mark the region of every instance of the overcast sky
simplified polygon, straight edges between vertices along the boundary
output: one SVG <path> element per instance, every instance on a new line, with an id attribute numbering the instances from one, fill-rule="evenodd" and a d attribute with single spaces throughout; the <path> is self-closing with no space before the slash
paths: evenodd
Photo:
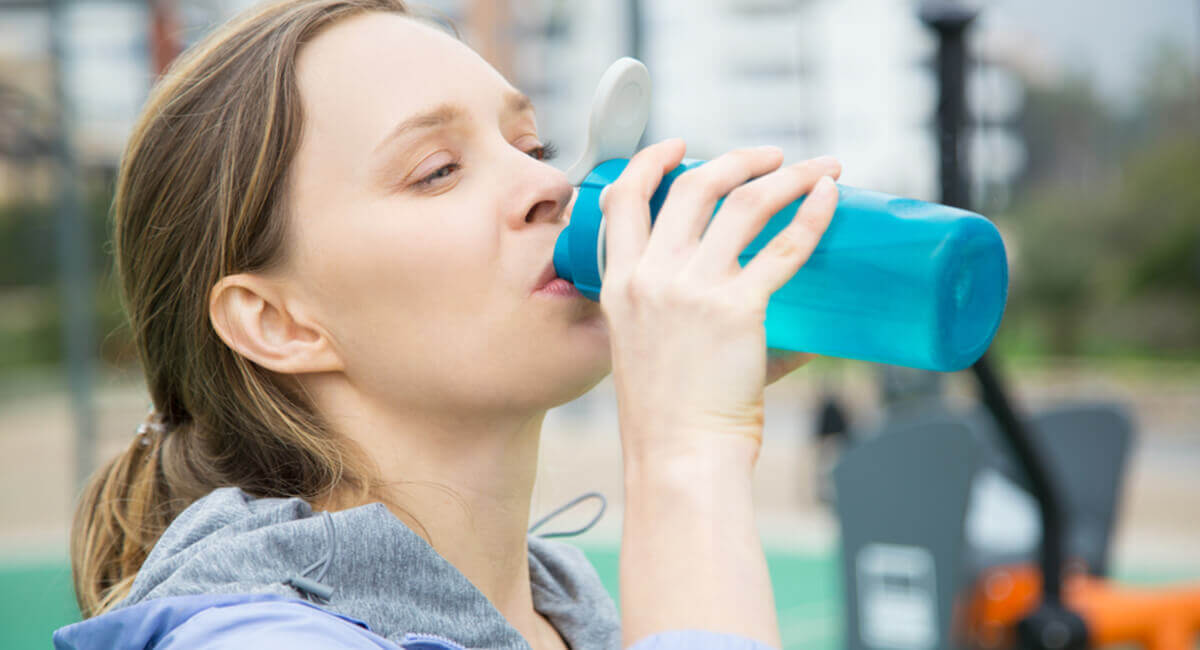
<path id="1" fill-rule="evenodd" d="M 1137 89 L 1137 75 L 1144 61 L 1163 40 L 1172 40 L 1183 46 L 1194 66 L 1200 61 L 1200 0 L 990 0 L 982 4 L 986 7 L 979 26 L 985 29 L 993 27 L 1027 34 L 1066 68 L 1088 72 L 1104 96 L 1115 101 Z"/>
<path id="2" fill-rule="evenodd" d="M 1028 47 L 1067 69 L 1082 71 L 1092 77 L 1103 96 L 1117 103 L 1137 89 L 1137 75 L 1147 56 L 1164 40 L 1171 40 L 1183 46 L 1194 66 L 1200 67 L 1200 0 L 975 0 L 974 4 L 985 7 L 978 25 L 981 30 L 1000 30 L 1010 35 L 1017 34 L 1028 41 Z M 0 0 L 0 56 L 23 58 L 34 57 L 46 47 L 46 24 L 43 12 L 4 9 L 5 0 Z M 229 0 L 229 4 L 244 3 L 248 0 Z M 922 0 L 894 0 L 917 4 Z"/>

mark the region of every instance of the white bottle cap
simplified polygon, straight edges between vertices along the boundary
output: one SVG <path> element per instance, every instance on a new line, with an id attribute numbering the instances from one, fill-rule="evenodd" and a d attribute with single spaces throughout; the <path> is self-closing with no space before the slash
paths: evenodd
<path id="1" fill-rule="evenodd" d="M 583 155 L 567 170 L 568 181 L 577 187 L 595 167 L 606 160 L 631 157 L 635 153 L 649 118 L 651 83 L 646 66 L 635 58 L 623 57 L 613 63 L 601 77 L 594 98 L 589 118 L 587 142 Z"/>

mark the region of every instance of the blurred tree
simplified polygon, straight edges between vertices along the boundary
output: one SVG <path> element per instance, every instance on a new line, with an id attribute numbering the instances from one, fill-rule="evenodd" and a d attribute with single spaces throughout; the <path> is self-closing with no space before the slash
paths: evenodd
<path id="1" fill-rule="evenodd" d="M 1158 139 L 1164 135 L 1190 133 L 1195 137 L 1200 131 L 1200 85 L 1197 81 L 1197 72 L 1187 50 L 1175 41 L 1167 41 L 1160 44 L 1150 57 L 1146 74 L 1142 79 L 1139 90 L 1139 109 L 1131 121 L 1133 137 L 1143 140 Z"/>
<path id="2" fill-rule="evenodd" d="M 1121 147 L 1116 120 L 1097 96 L 1089 78 L 1077 75 L 1068 77 L 1059 85 L 1048 87 L 1033 86 L 1028 89 L 1025 104 L 1017 125 L 1026 142 L 1027 164 L 1015 185 L 1016 192 L 1049 186 L 1061 188 L 1094 186 L 1104 175 L 1112 172 Z"/>
<path id="3" fill-rule="evenodd" d="M 36 286 L 50 282 L 55 271 L 53 252 L 54 223 L 51 205 L 18 201 L 0 207 L 0 289 L 27 286 Z"/>
<path id="4" fill-rule="evenodd" d="M 0 371 L 60 362 L 62 354 L 61 318 L 56 275 L 53 207 L 48 204 L 17 201 L 0 206 Z M 127 363 L 134 358 L 113 274 L 108 215 L 112 185 L 109 173 L 97 173 L 90 184 L 86 206 L 91 230 L 96 236 L 91 257 L 94 263 L 93 275 L 96 279 L 94 307 L 97 315 L 97 341 L 102 359 L 110 363 Z"/>
<path id="5" fill-rule="evenodd" d="M 1098 101 L 1086 81 L 1074 78 L 1058 88 L 1031 91 L 1024 122 L 1031 163 L 1012 216 L 1018 239 L 1012 314 L 1017 321 L 1035 323 L 1048 352 L 1066 355 L 1117 351 L 1150 354 L 1200 354 L 1200 182 L 1200 107 L 1196 71 L 1181 48 L 1164 46 L 1149 60 L 1142 90 L 1131 114 L 1115 114 Z"/>

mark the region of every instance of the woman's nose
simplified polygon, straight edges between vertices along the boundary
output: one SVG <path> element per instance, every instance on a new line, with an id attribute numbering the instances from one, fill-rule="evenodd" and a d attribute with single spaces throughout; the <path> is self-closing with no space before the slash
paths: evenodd
<path id="1" fill-rule="evenodd" d="M 524 203 L 523 224 L 528 225 L 541 222 L 550 223 L 557 223 L 570 217 L 567 211 L 573 199 L 574 189 L 567 181 L 565 175 L 561 171 L 547 167 L 537 179 L 529 197 Z"/>

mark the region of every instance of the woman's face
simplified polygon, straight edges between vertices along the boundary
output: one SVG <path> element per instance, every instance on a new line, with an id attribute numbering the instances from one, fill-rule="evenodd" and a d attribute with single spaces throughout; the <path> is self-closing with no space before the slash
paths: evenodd
<path id="1" fill-rule="evenodd" d="M 542 160 L 534 113 L 513 87 L 473 50 L 438 29 L 399 15 L 371 13 L 347 19 L 325 30 L 304 47 L 297 64 L 305 128 L 289 179 L 290 218 L 286 260 L 279 271 L 311 316 L 332 339 L 354 388 L 395 407 L 453 413 L 518 412 L 554 407 L 587 391 L 610 371 L 608 333 L 598 304 L 580 296 L 566 297 L 532 292 L 552 258 L 556 238 L 567 222 L 574 191 L 563 173 Z"/>

